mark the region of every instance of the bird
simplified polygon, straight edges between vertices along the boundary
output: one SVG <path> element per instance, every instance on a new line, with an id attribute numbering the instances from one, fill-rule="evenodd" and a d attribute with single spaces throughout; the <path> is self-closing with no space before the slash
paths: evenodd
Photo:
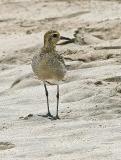
<path id="1" fill-rule="evenodd" d="M 44 35 L 44 44 L 43 46 L 37 54 L 33 56 L 32 63 L 31 62 L 32 69 L 35 75 L 39 80 L 43 81 L 47 103 L 47 111 L 48 111 L 46 115 L 42 115 L 45 117 L 47 117 L 57 120 L 55 119 L 60 119 L 59 116 L 58 112 L 59 104 L 59 81 L 62 81 L 64 78 L 67 71 L 66 66 L 64 60 L 64 58 L 60 55 L 58 51 L 56 51 L 56 46 L 60 40 L 63 40 L 70 41 L 70 38 L 65 37 L 61 36 L 59 32 L 55 30 L 49 30 L 51 31 L 47 31 Z M 50 111 L 49 104 L 48 91 L 47 86 L 47 82 L 52 81 L 54 81 L 53 80 L 57 82 L 57 92 L 56 96 L 57 100 L 56 112 L 56 116 L 53 116 Z M 61 46 L 61 43 L 60 44 Z"/>

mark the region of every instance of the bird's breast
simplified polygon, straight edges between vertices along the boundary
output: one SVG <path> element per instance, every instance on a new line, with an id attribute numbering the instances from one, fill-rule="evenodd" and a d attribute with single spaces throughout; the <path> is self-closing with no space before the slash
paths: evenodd
<path id="1" fill-rule="evenodd" d="M 52 55 L 46 55 L 42 57 L 44 58 L 39 58 L 41 57 L 37 55 L 33 57 L 32 64 L 32 68 L 35 74 L 39 79 L 44 80 L 54 79 L 55 80 L 62 80 L 64 78 L 66 71 L 65 64 L 56 57 L 50 56 Z"/>

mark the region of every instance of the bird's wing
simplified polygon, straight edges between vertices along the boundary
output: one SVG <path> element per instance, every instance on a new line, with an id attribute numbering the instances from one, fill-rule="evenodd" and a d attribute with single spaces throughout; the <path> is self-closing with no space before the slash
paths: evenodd
<path id="1" fill-rule="evenodd" d="M 57 54 L 56 55 L 60 62 L 62 62 L 65 66 L 65 62 L 64 59 L 61 55 Z"/>

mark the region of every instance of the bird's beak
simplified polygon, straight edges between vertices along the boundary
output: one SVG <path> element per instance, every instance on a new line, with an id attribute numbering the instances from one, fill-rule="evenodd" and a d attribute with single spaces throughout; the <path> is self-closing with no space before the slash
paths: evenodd
<path id="1" fill-rule="evenodd" d="M 70 40 L 70 38 L 62 36 L 60 36 L 60 40 Z"/>
<path id="2" fill-rule="evenodd" d="M 62 45 L 70 43 L 74 43 L 74 39 L 68 38 L 69 37 L 60 36 L 60 40 L 67 40 L 56 45 Z"/>

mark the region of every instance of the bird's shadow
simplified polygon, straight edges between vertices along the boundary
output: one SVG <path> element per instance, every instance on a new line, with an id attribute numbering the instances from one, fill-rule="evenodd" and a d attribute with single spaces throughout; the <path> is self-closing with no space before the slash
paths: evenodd
<path id="1" fill-rule="evenodd" d="M 37 118 L 40 117 L 44 119 L 53 120 L 57 120 L 57 118 L 53 116 L 54 115 L 49 116 L 46 114 L 35 114 L 37 115 L 31 114 L 26 115 L 28 116 L 22 116 L 18 118 L 22 120 L 27 120 L 35 118 L 35 119 L 39 119 Z"/>

